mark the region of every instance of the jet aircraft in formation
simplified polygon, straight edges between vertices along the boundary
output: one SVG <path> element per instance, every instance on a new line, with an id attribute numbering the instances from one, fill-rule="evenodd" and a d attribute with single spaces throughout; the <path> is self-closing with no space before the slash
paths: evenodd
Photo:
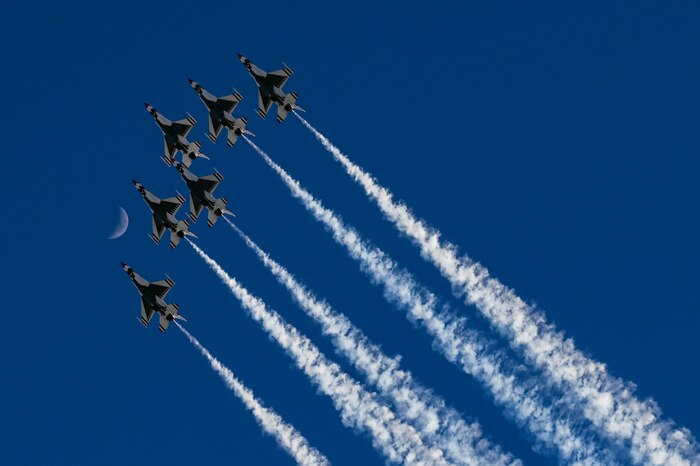
<path id="1" fill-rule="evenodd" d="M 144 102 L 144 106 L 154 119 L 164 136 L 164 155 L 163 159 L 166 164 L 170 165 L 174 162 L 176 151 L 182 152 L 182 162 L 188 167 L 194 159 L 199 158 L 209 159 L 208 157 L 200 152 L 201 145 L 198 141 L 188 142 L 187 137 L 196 121 L 192 116 L 188 115 L 187 118 L 173 122 L 158 112 L 154 107 L 149 104 Z"/>
<path id="2" fill-rule="evenodd" d="M 179 244 L 180 240 L 186 236 L 197 236 L 189 230 L 189 223 L 186 219 L 178 221 L 175 215 L 185 201 L 184 197 L 178 193 L 177 196 L 165 199 L 160 199 L 149 191 L 141 184 L 135 180 L 132 181 L 135 187 L 140 192 L 152 213 L 152 230 L 151 239 L 158 245 L 166 229 L 171 230 L 170 241 L 170 247 L 174 248 Z"/>
<path id="3" fill-rule="evenodd" d="M 190 193 L 190 219 L 195 223 L 204 207 L 208 210 L 207 226 L 212 227 L 222 215 L 234 215 L 227 207 L 228 201 L 225 197 L 215 198 L 213 192 L 224 177 L 219 172 L 199 178 L 188 169 L 196 158 L 209 159 L 200 150 L 202 145 L 196 141 L 191 142 L 186 138 L 197 121 L 190 115 L 181 120 L 172 121 L 161 114 L 150 104 L 143 104 L 160 129 L 164 138 L 164 160 L 167 165 L 174 165 L 184 181 Z M 187 79 L 207 108 L 209 124 L 208 138 L 215 143 L 224 127 L 228 130 L 227 145 L 231 148 L 242 135 L 254 135 L 246 128 L 247 120 L 244 116 L 237 118 L 232 113 L 243 98 L 238 92 L 221 97 L 213 95 L 192 79 Z M 237 55 L 257 84 L 259 97 L 258 114 L 264 119 L 273 103 L 278 105 L 277 122 L 283 122 L 291 110 L 304 110 L 296 104 L 298 96 L 295 92 L 285 93 L 282 89 L 293 71 L 285 65 L 282 69 L 268 73 L 255 65 L 242 55 Z M 152 240 L 159 245 L 166 229 L 170 231 L 170 248 L 176 248 L 182 238 L 189 236 L 196 237 L 189 229 L 190 224 L 186 219 L 179 221 L 175 215 L 186 200 L 179 192 L 175 197 L 160 199 L 135 180 L 131 180 L 152 212 Z M 141 297 L 141 323 L 146 327 L 156 312 L 160 315 L 159 329 L 162 333 L 174 319 L 186 320 L 179 314 L 179 305 L 165 303 L 164 299 L 174 283 L 170 278 L 152 283 L 139 276 L 131 267 L 122 262 L 122 267 L 131 278 Z M 175 160 L 177 152 L 181 153 L 181 163 Z"/>
<path id="4" fill-rule="evenodd" d="M 216 199 L 213 195 L 214 191 L 223 178 L 219 172 L 203 177 L 198 177 L 190 171 L 181 163 L 175 161 L 175 167 L 185 182 L 190 192 L 190 211 L 189 215 L 192 221 L 196 222 L 203 207 L 207 208 L 209 212 L 207 221 L 209 228 L 215 224 L 219 217 L 225 214 L 235 216 L 232 212 L 226 209 L 228 201 L 225 197 Z"/>
<path id="5" fill-rule="evenodd" d="M 259 102 L 258 113 L 264 119 L 272 103 L 276 103 L 278 107 L 277 122 L 282 123 L 290 111 L 297 109 L 303 111 L 305 110 L 295 104 L 298 97 L 295 92 L 287 93 L 283 92 L 282 88 L 288 79 L 292 74 L 292 70 L 286 66 L 279 70 L 268 73 L 255 65 L 247 58 L 239 53 L 238 58 L 248 70 L 258 86 L 259 94 Z"/>
<path id="6" fill-rule="evenodd" d="M 239 136 L 243 134 L 253 135 L 253 133 L 246 129 L 247 119 L 244 117 L 236 118 L 232 116 L 232 112 L 242 99 L 242 97 L 238 92 L 218 98 L 206 90 L 198 83 L 191 79 L 187 79 L 209 111 L 209 130 L 208 137 L 212 143 L 215 143 L 223 127 L 228 128 L 227 146 L 231 147 L 235 144 Z"/>
<path id="7" fill-rule="evenodd" d="M 141 297 L 141 316 L 140 320 L 143 325 L 147 327 L 153 315 L 157 312 L 160 316 L 159 328 L 161 332 L 165 331 L 173 320 L 176 319 L 185 321 L 186 319 L 179 314 L 179 305 L 175 303 L 167 304 L 164 300 L 166 296 L 174 284 L 173 280 L 166 276 L 166 279 L 155 282 L 149 282 L 139 275 L 129 266 L 123 262 L 121 262 L 123 268 L 132 280 Z"/>

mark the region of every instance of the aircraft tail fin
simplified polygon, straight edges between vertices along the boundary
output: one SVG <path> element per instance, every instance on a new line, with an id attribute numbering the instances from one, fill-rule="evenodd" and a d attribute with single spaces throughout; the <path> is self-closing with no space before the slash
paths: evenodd
<path id="1" fill-rule="evenodd" d="M 189 168 L 192 162 L 197 158 L 209 159 L 209 157 L 204 154 L 200 151 L 201 147 L 201 143 L 197 141 L 192 141 L 187 148 L 187 153 L 182 153 L 182 162 L 185 167 Z"/>
<path id="2" fill-rule="evenodd" d="M 236 118 L 233 128 L 228 128 L 227 146 L 232 147 L 237 141 L 239 136 L 244 134 L 246 135 L 255 136 L 252 132 L 246 129 L 247 121 L 247 117 L 242 117 L 237 119 Z"/>
<path id="3" fill-rule="evenodd" d="M 159 328 L 160 331 L 163 332 L 167 329 L 170 323 L 175 319 L 182 320 L 187 320 L 179 314 L 179 306 L 177 303 L 173 303 L 166 306 L 165 313 L 160 315 Z"/>
<path id="4" fill-rule="evenodd" d="M 171 231 L 170 240 L 170 247 L 174 249 L 178 246 L 180 240 L 186 236 L 197 237 L 194 233 L 190 232 L 189 229 L 190 224 L 188 220 L 185 219 L 177 223 L 175 231 Z"/>
<path id="5" fill-rule="evenodd" d="M 287 94 L 282 105 L 279 105 L 278 111 L 277 118 L 278 123 L 282 123 L 286 118 L 289 112 L 298 109 L 304 111 L 296 105 L 296 102 L 298 97 L 295 92 L 290 92 L 292 93 Z"/>
<path id="6" fill-rule="evenodd" d="M 228 201 L 225 197 L 223 197 L 216 200 L 214 208 L 209 210 L 207 223 L 209 227 L 212 227 L 216 222 L 220 216 L 225 215 L 230 215 L 235 217 L 235 214 L 226 208 Z"/>

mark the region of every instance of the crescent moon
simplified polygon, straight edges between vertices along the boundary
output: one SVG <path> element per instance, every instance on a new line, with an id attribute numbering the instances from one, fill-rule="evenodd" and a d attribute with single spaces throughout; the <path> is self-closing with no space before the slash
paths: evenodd
<path id="1" fill-rule="evenodd" d="M 107 238 L 112 239 L 116 239 L 122 236 L 126 232 L 129 223 L 129 219 L 126 210 L 119 206 L 120 211 L 119 220 L 114 232 Z"/>

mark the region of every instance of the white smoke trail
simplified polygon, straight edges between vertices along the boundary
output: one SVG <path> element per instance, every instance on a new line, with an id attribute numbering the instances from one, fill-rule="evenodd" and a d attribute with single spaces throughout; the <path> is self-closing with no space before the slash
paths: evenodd
<path id="1" fill-rule="evenodd" d="M 285 422 L 277 413 L 261 404 L 255 397 L 251 390 L 244 386 L 233 374 L 230 370 L 214 357 L 210 353 L 201 343 L 176 321 L 173 321 L 189 340 L 211 364 L 212 369 L 218 373 L 227 386 L 244 404 L 247 409 L 251 412 L 262 429 L 276 440 L 279 446 L 292 456 L 299 465 L 306 466 L 330 466 L 329 461 L 318 451 L 310 446 L 306 438 L 291 425 Z"/>
<path id="2" fill-rule="evenodd" d="M 338 365 L 329 361 L 308 338 L 298 332 L 298 330 L 287 323 L 275 312 L 268 309 L 264 302 L 251 294 L 193 242 L 186 237 L 188 242 L 240 302 L 254 320 L 260 323 L 269 336 L 281 346 L 317 387 L 323 393 L 331 398 L 344 423 L 371 436 L 373 445 L 385 455 L 388 461 L 409 465 L 422 466 L 451 464 L 444 460 L 442 451 L 426 447 L 414 428 L 397 419 L 393 412 L 385 406 L 378 403 L 374 394 L 367 391 L 356 381 L 342 371 Z"/>
<path id="3" fill-rule="evenodd" d="M 440 233 L 424 221 L 415 217 L 405 203 L 394 200 L 391 192 L 379 184 L 374 177 L 355 164 L 325 137 L 299 115 L 294 113 L 345 169 L 348 174 L 363 187 L 366 193 L 400 232 L 409 237 L 420 249 L 422 256 L 436 266 L 441 273 L 451 284 L 455 293 L 464 296 L 467 303 L 475 305 L 496 329 L 510 341 L 512 347 L 523 352 L 529 362 L 542 370 L 559 386 L 574 398 L 584 415 L 605 437 L 629 449 L 632 460 L 636 463 L 663 465 L 689 465 L 700 461 L 697 444 L 688 430 L 676 428 L 669 422 L 662 421 L 660 408 L 651 400 L 641 401 L 634 396 L 634 386 L 610 375 L 604 364 L 594 361 L 577 349 L 572 339 L 565 339 L 545 318 L 541 312 L 528 305 L 511 290 L 489 275 L 488 270 L 465 255 L 460 257 L 456 246 L 442 239 Z"/>
<path id="4" fill-rule="evenodd" d="M 411 422 L 428 444 L 434 444 L 444 451 L 448 460 L 456 464 L 494 466 L 520 463 L 511 456 L 502 452 L 500 448 L 482 437 L 479 423 L 467 424 L 454 409 L 448 407 L 444 401 L 416 382 L 411 374 L 399 367 L 399 361 L 384 354 L 379 346 L 370 341 L 346 316 L 334 310 L 327 302 L 320 300 L 281 265 L 275 261 L 249 237 L 228 219 L 223 217 L 277 279 L 290 293 L 296 302 L 307 314 L 321 325 L 324 334 L 331 337 L 337 350 L 357 368 L 379 392 L 391 400 L 399 415 Z"/>
<path id="5" fill-rule="evenodd" d="M 386 298 L 406 311 L 410 320 L 423 326 L 432 337 L 436 348 L 449 360 L 477 379 L 516 422 L 527 429 L 541 446 L 556 450 L 561 459 L 569 463 L 584 464 L 610 464 L 614 462 L 605 452 L 598 452 L 594 444 L 580 432 L 575 431 L 568 419 L 543 404 L 534 387 L 525 388 L 515 375 L 505 373 L 501 357 L 495 355 L 477 333 L 464 328 L 464 320 L 448 312 L 437 313 L 435 296 L 418 284 L 408 272 L 400 269 L 384 252 L 365 241 L 356 230 L 345 225 L 341 218 L 332 211 L 326 208 L 263 151 L 249 139 L 245 138 L 248 143 L 282 179 L 295 197 L 299 199 L 307 210 L 330 231 L 335 241 L 345 247 L 351 257 L 359 262 L 363 271 L 369 275 L 373 281 L 383 286 Z"/>

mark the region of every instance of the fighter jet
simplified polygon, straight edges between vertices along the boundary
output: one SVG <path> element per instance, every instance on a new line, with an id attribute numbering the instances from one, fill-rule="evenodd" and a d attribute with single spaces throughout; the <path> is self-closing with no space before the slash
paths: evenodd
<path id="1" fill-rule="evenodd" d="M 174 283 L 166 274 L 166 279 L 151 283 L 136 273 L 133 269 L 123 262 L 121 262 L 122 267 L 131 278 L 138 291 L 141 296 L 141 315 L 140 322 L 147 327 L 154 313 L 158 312 L 160 316 L 159 328 L 162 333 L 167 329 L 171 321 L 175 319 L 186 321 L 185 318 L 179 315 L 179 305 L 175 303 L 167 304 L 164 300 Z"/>
<path id="2" fill-rule="evenodd" d="M 296 105 L 297 95 L 294 91 L 288 94 L 281 91 L 288 78 L 292 75 L 292 70 L 286 66 L 282 69 L 268 73 L 255 65 L 245 57 L 239 53 L 238 57 L 247 69 L 257 84 L 259 89 L 259 104 L 258 113 L 263 119 L 274 101 L 278 106 L 277 122 L 282 123 L 287 116 L 288 112 L 296 109 L 304 111 L 302 108 Z"/>
<path id="3" fill-rule="evenodd" d="M 215 224 L 219 217 L 225 214 L 236 216 L 226 208 L 228 201 L 224 197 L 217 199 L 213 196 L 213 192 L 223 178 L 221 174 L 217 172 L 211 175 L 203 177 L 198 177 L 191 172 L 181 163 L 175 161 L 175 167 L 181 175 L 187 186 L 190 192 L 190 211 L 189 215 L 192 221 L 196 222 L 203 207 L 207 208 L 209 212 L 208 217 L 208 226 L 211 227 Z"/>
<path id="4" fill-rule="evenodd" d="M 182 152 L 182 162 L 188 167 L 195 158 L 201 158 L 208 159 L 208 157 L 200 152 L 201 144 L 196 141 L 190 143 L 186 138 L 196 121 L 189 113 L 187 118 L 173 122 L 161 114 L 152 106 L 144 102 L 144 106 L 154 119 L 164 135 L 164 155 L 163 159 L 166 164 L 170 166 L 174 162 L 176 151 Z"/>
<path id="5" fill-rule="evenodd" d="M 150 237 L 158 245 L 167 228 L 171 231 L 170 240 L 170 247 L 174 248 L 179 244 L 180 240 L 186 236 L 197 236 L 189 230 L 189 223 L 186 219 L 179 222 L 175 216 L 181 205 L 185 202 L 185 198 L 179 194 L 175 197 L 164 199 L 160 199 L 149 191 L 141 184 L 135 180 L 132 181 L 135 187 L 140 192 L 151 211 L 153 215 L 152 222 L 153 231 Z"/>
<path id="6" fill-rule="evenodd" d="M 236 93 L 218 98 L 204 89 L 200 84 L 188 78 L 189 83 L 198 94 L 200 98 L 209 110 L 209 129 L 208 138 L 215 143 L 221 131 L 222 127 L 226 127 L 228 131 L 227 146 L 231 147 L 235 144 L 239 136 L 243 134 L 253 135 L 254 134 L 246 129 L 247 119 L 244 117 L 238 118 L 232 117 L 232 112 L 242 99 L 242 97 L 237 91 Z"/>

